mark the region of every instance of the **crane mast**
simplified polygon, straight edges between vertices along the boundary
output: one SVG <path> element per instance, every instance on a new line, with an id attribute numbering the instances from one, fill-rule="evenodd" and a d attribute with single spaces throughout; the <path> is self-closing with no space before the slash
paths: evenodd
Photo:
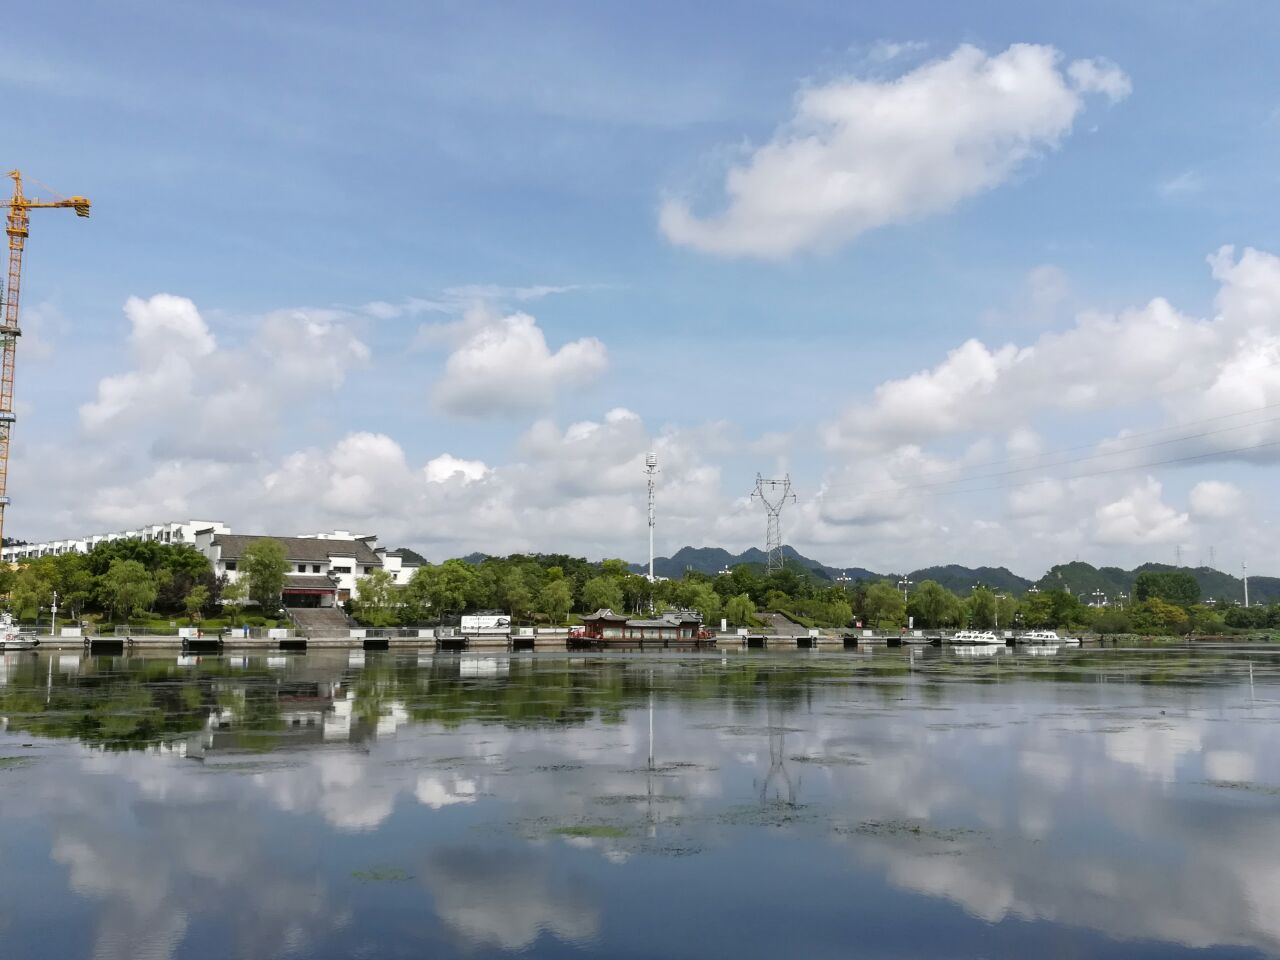
<path id="1" fill-rule="evenodd" d="M 18 323 L 22 260 L 26 238 L 29 233 L 29 210 L 37 208 L 72 208 L 78 216 L 89 217 L 90 200 L 79 196 L 45 201 L 24 196 L 21 173 L 14 169 L 6 175 L 14 181 L 13 197 L 0 201 L 0 207 L 7 207 L 6 230 L 9 240 L 9 255 L 6 286 L 3 291 L 3 310 L 0 314 L 0 340 L 3 346 L 0 361 L 0 547 L 2 547 L 5 509 L 11 501 L 7 493 L 7 478 L 11 430 L 15 421 L 13 400 L 17 338 L 22 334 Z"/>

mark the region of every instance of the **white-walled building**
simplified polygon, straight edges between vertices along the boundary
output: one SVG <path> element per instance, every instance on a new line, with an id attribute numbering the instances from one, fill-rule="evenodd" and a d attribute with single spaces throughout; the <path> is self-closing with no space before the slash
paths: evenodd
<path id="1" fill-rule="evenodd" d="M 87 554 L 98 543 L 123 539 L 135 539 L 193 546 L 210 560 L 215 576 L 233 582 L 240 577 L 240 562 L 246 548 L 253 542 L 269 539 L 279 542 L 284 548 L 289 566 L 284 591 L 285 606 L 333 606 L 357 597 L 357 580 L 380 568 L 393 576 L 397 586 L 407 584 L 419 566 L 404 559 L 400 553 L 377 546 L 377 536 L 338 531 L 292 537 L 232 534 L 229 527 L 221 522 L 192 520 L 142 527 L 132 530 L 4 548 L 0 556 L 5 562 L 75 552 Z"/>
<path id="2" fill-rule="evenodd" d="M 198 520 L 193 519 L 144 526 L 139 528 L 91 535 L 79 538 L 70 538 L 23 545 L 6 545 L 0 553 L 0 560 L 11 563 L 21 559 L 76 553 L 86 554 L 99 543 L 126 539 L 134 539 L 172 544 L 188 543 L 194 546 L 197 533 L 206 529 L 229 534 L 229 527 L 216 521 Z"/>

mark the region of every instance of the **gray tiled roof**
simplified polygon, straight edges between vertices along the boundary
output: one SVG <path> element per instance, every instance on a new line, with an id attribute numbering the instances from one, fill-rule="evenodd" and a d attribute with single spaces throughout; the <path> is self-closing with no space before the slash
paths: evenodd
<path id="1" fill-rule="evenodd" d="M 382 566 L 382 561 L 364 540 L 331 540 L 311 538 L 221 534 L 213 538 L 212 543 L 221 547 L 221 559 L 226 560 L 238 560 L 250 544 L 257 541 L 272 539 L 278 541 L 285 549 L 287 559 L 292 562 L 304 562 L 315 563 L 326 562 L 330 556 L 354 557 L 356 562 L 373 566 Z"/>
<path id="2" fill-rule="evenodd" d="M 318 575 L 298 575 L 285 575 L 284 589 L 335 590 L 337 585 L 326 576 Z"/>
<path id="3" fill-rule="evenodd" d="M 622 615 L 616 614 L 610 609 L 606 608 L 602 608 L 591 614 L 581 617 L 585 621 L 592 621 L 603 620 L 621 622 L 625 622 L 627 618 Z"/>

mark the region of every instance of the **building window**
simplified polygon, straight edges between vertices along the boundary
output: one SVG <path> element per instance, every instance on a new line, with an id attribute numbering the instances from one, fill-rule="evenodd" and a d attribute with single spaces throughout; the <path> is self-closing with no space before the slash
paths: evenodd
<path id="1" fill-rule="evenodd" d="M 233 560 L 227 560 L 224 565 L 227 571 L 235 571 L 237 568 L 237 561 Z"/>
<path id="2" fill-rule="evenodd" d="M 297 573 L 302 574 L 306 573 L 306 564 L 297 564 Z"/>
<path id="3" fill-rule="evenodd" d="M 351 567 L 347 566 L 335 566 L 337 565 L 331 567 L 331 571 L 336 574 L 351 574 Z"/>
<path id="4" fill-rule="evenodd" d="M 321 574 L 321 565 L 317 564 L 312 565 L 312 573 L 317 574 Z"/>

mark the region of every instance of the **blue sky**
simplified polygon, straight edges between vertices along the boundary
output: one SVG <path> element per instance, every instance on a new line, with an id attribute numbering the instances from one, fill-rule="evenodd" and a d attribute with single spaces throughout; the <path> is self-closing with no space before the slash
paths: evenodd
<path id="1" fill-rule="evenodd" d="M 1280 253 L 1274 196 L 1280 137 L 1276 11 L 1265 4 L 1202 2 L 1049 5 L 1016 3 L 408 4 L 126 2 L 98 7 L 28 6 L 0 70 L 9 116 L 8 164 L 96 204 L 90 222 L 46 212 L 34 222 L 23 289 L 30 335 L 21 353 L 11 533 L 32 538 L 186 515 L 217 515 L 239 529 L 339 525 L 379 531 L 440 557 L 470 549 L 561 548 L 639 557 L 643 540 L 625 468 L 651 445 L 670 446 L 667 541 L 750 546 L 764 523 L 738 502 L 757 471 L 791 470 L 808 505 L 792 526 L 797 546 L 830 562 L 878 566 L 1002 560 L 1027 570 L 1071 552 L 1100 563 L 1169 558 L 1180 543 L 1190 556 L 1240 537 L 1243 516 L 1270 522 L 1268 457 L 1213 456 L 1178 470 L 1133 470 L 1057 500 L 1059 514 L 1010 513 L 1012 492 L 902 498 L 900 515 L 824 515 L 824 502 L 862 482 L 876 499 L 920 476 L 1008 457 L 1011 430 L 1034 430 L 1040 451 L 1113 441 L 1122 430 L 1168 428 L 1265 406 L 1280 389 L 1268 370 L 1238 406 L 1192 402 L 1246 358 L 1269 356 L 1280 312 L 1252 318 L 1248 345 L 1220 333 L 1218 367 L 1197 377 L 1155 369 L 1142 389 L 1067 410 L 1036 400 L 1018 424 L 979 411 L 948 429 L 832 443 L 830 422 L 873 419 L 876 386 L 936 368 L 965 341 L 1030 348 L 1092 311 L 1122 314 L 1164 297 L 1180 315 L 1210 323 L 1224 285 L 1205 262 L 1222 245 Z M 816 218 L 818 238 L 766 256 L 740 249 L 775 231 L 748 217 L 703 242 L 662 227 L 663 204 L 678 203 L 705 226 L 727 211 L 726 172 L 795 142 L 807 94 L 826 94 L 854 128 L 897 87 L 919 82 L 925 105 L 913 128 L 889 131 L 879 160 L 856 139 L 824 157 L 831 184 L 912 170 L 887 213 L 864 228 L 821 206 L 821 183 L 760 181 L 760 202 Z M 1013 80 L 1057 84 L 1000 126 L 1001 100 L 976 100 L 955 152 L 940 131 L 964 104 L 940 106 L 952 87 L 923 85 L 929 70 L 974 48 L 981 70 L 1021 43 L 1052 51 Z M 159 294 L 190 299 L 217 352 L 146 357 L 136 325 L 124 302 Z M 551 358 L 536 384 L 487 353 L 476 362 L 513 395 L 446 385 L 517 310 L 528 313 Z M 405 477 L 366 476 L 334 453 L 351 436 L 382 438 L 404 454 Z M 959 176 L 947 163 L 974 135 L 986 167 L 981 186 L 959 187 L 920 209 L 918 197 Z M 594 422 L 601 448 L 570 454 L 530 436 Z M 135 409 L 85 413 L 106 380 L 130 375 Z M 297 377 L 276 377 L 291 323 L 312 325 Z M 1204 481 L 1232 485 L 1232 509 L 1192 510 L 1191 489 Z M 437 488 L 419 489 L 423 466 L 443 455 L 477 464 L 467 476 L 435 470 Z M 209 409 L 232 410 L 250 366 L 253 385 L 272 387 L 211 424 Z M 1136 511 L 1123 535 L 1107 528 L 1108 507 L 1130 500 Z M 1028 396 L 987 384 L 997 407 L 1019 406 Z M 222 437 L 183 451 L 157 437 Z M 313 461 L 291 487 L 279 478 L 300 457 Z M 1108 82 L 1071 75 L 1075 62 L 1094 64 Z M 606 454 L 619 474 L 589 481 Z M 59 474 L 75 463 L 87 467 L 75 483 Z"/>

